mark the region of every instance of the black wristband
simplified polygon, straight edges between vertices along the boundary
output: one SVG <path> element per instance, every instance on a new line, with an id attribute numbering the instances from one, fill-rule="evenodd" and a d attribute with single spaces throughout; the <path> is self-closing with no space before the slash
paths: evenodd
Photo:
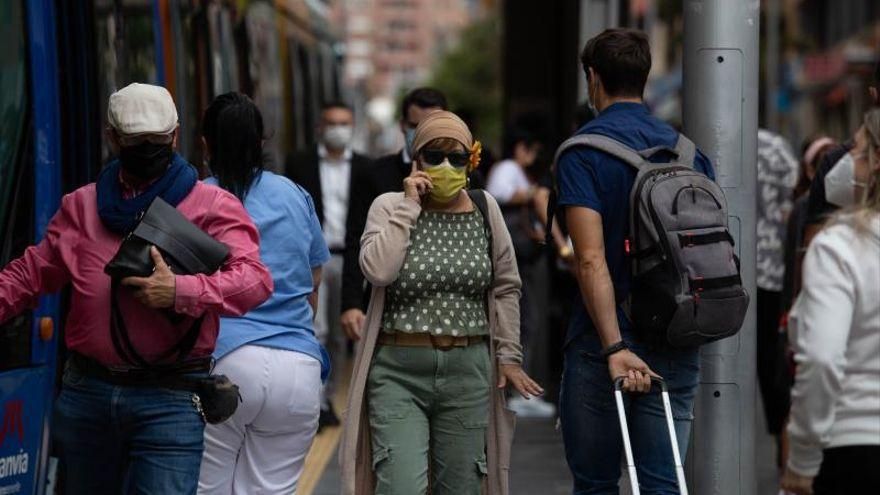
<path id="1" fill-rule="evenodd" d="M 621 340 L 603 349 L 601 352 L 602 357 L 606 358 L 613 354 L 623 350 L 628 349 L 627 344 L 622 340 Z"/>

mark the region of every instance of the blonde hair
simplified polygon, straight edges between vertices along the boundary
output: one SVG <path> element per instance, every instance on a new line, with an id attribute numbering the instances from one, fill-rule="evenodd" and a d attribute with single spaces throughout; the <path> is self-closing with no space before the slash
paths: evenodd
<path id="1" fill-rule="evenodd" d="M 861 208 L 870 212 L 880 214 L 880 167 L 875 166 L 877 161 L 880 157 L 880 108 L 876 108 L 866 113 L 864 120 L 864 126 L 867 137 L 867 157 L 869 168 L 869 174 L 865 194 L 862 200 Z"/>
<path id="2" fill-rule="evenodd" d="M 880 213 L 880 167 L 875 166 L 880 158 L 880 108 L 875 108 L 866 113 L 863 120 L 863 127 L 866 137 L 867 144 L 866 149 L 866 157 L 869 169 L 867 182 L 864 193 L 856 205 L 842 210 L 833 216 L 829 224 L 833 224 L 842 222 L 851 224 L 861 233 L 867 233 L 870 229 L 871 220 Z"/>

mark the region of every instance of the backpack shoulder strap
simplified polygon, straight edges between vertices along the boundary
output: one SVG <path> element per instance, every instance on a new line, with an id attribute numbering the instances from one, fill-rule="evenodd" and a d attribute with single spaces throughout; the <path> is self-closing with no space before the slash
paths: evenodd
<path id="1" fill-rule="evenodd" d="M 605 136 L 597 134 L 584 134 L 571 137 L 562 143 L 557 150 L 554 160 L 555 165 L 563 153 L 571 148 L 578 146 L 586 146 L 609 154 L 623 161 L 637 170 L 641 170 L 646 160 L 635 150 L 615 139 Z"/>
<path id="2" fill-rule="evenodd" d="M 675 151 L 678 156 L 678 163 L 687 167 L 694 168 L 694 160 L 696 152 L 695 144 L 688 138 L 682 134 L 678 134 L 678 140 L 675 146 Z"/>
<path id="3" fill-rule="evenodd" d="M 491 226 L 489 221 L 488 202 L 485 191 L 481 189 L 477 189 L 473 190 L 468 190 L 467 193 L 470 198 L 482 215 L 484 228 L 487 232 L 488 235 L 490 259 L 493 259 L 493 238 Z"/>
<path id="4" fill-rule="evenodd" d="M 494 279 L 494 253 L 493 234 L 489 219 L 487 193 L 481 189 L 474 189 L 472 190 L 467 190 L 467 193 L 470 198 L 482 215 L 484 228 L 487 233 L 488 247 L 488 253 Z"/>

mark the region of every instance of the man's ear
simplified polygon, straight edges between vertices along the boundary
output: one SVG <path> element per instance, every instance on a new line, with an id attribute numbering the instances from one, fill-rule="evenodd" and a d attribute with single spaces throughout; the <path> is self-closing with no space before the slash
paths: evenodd
<path id="1" fill-rule="evenodd" d="M 879 88 L 875 86 L 872 86 L 868 88 L 869 94 L 871 97 L 875 106 L 880 106 L 880 88 Z"/>
<path id="2" fill-rule="evenodd" d="M 179 127 L 173 131 L 172 136 L 172 149 L 177 149 L 178 138 L 179 132 Z"/>

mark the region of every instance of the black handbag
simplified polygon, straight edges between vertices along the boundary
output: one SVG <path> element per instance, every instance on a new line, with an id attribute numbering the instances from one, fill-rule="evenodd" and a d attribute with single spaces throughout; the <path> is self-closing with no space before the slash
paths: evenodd
<path id="1" fill-rule="evenodd" d="M 154 245 L 159 249 L 174 274 L 212 274 L 220 268 L 228 255 L 229 251 L 228 247 L 213 238 L 191 222 L 174 207 L 157 196 L 143 213 L 136 227 L 127 235 L 115 256 L 104 268 L 105 273 L 115 280 L 131 276 L 147 277 L 154 271 L 154 265 L 150 252 L 150 246 Z"/>
<path id="2" fill-rule="evenodd" d="M 194 404 L 208 423 L 218 423 L 224 421 L 234 413 L 240 400 L 237 386 L 224 375 L 212 375 L 204 377 L 176 377 L 177 371 L 186 369 L 186 359 L 196 344 L 204 318 L 197 318 L 179 342 L 150 363 L 139 354 L 132 344 L 116 295 L 122 279 L 130 276 L 147 277 L 156 269 L 149 249 L 155 245 L 173 273 L 182 275 L 203 274 L 211 275 L 220 268 L 228 256 L 229 250 L 227 246 L 216 240 L 192 223 L 175 208 L 157 196 L 143 213 L 136 226 L 124 239 L 117 253 L 104 269 L 105 273 L 111 277 L 111 338 L 116 352 L 126 361 L 138 369 L 155 371 L 159 376 L 166 376 L 164 385 L 170 388 L 183 389 L 194 392 Z M 159 364 L 175 355 L 176 359 L 172 364 Z M 181 316 L 170 312 L 169 318 L 172 322 Z"/>

